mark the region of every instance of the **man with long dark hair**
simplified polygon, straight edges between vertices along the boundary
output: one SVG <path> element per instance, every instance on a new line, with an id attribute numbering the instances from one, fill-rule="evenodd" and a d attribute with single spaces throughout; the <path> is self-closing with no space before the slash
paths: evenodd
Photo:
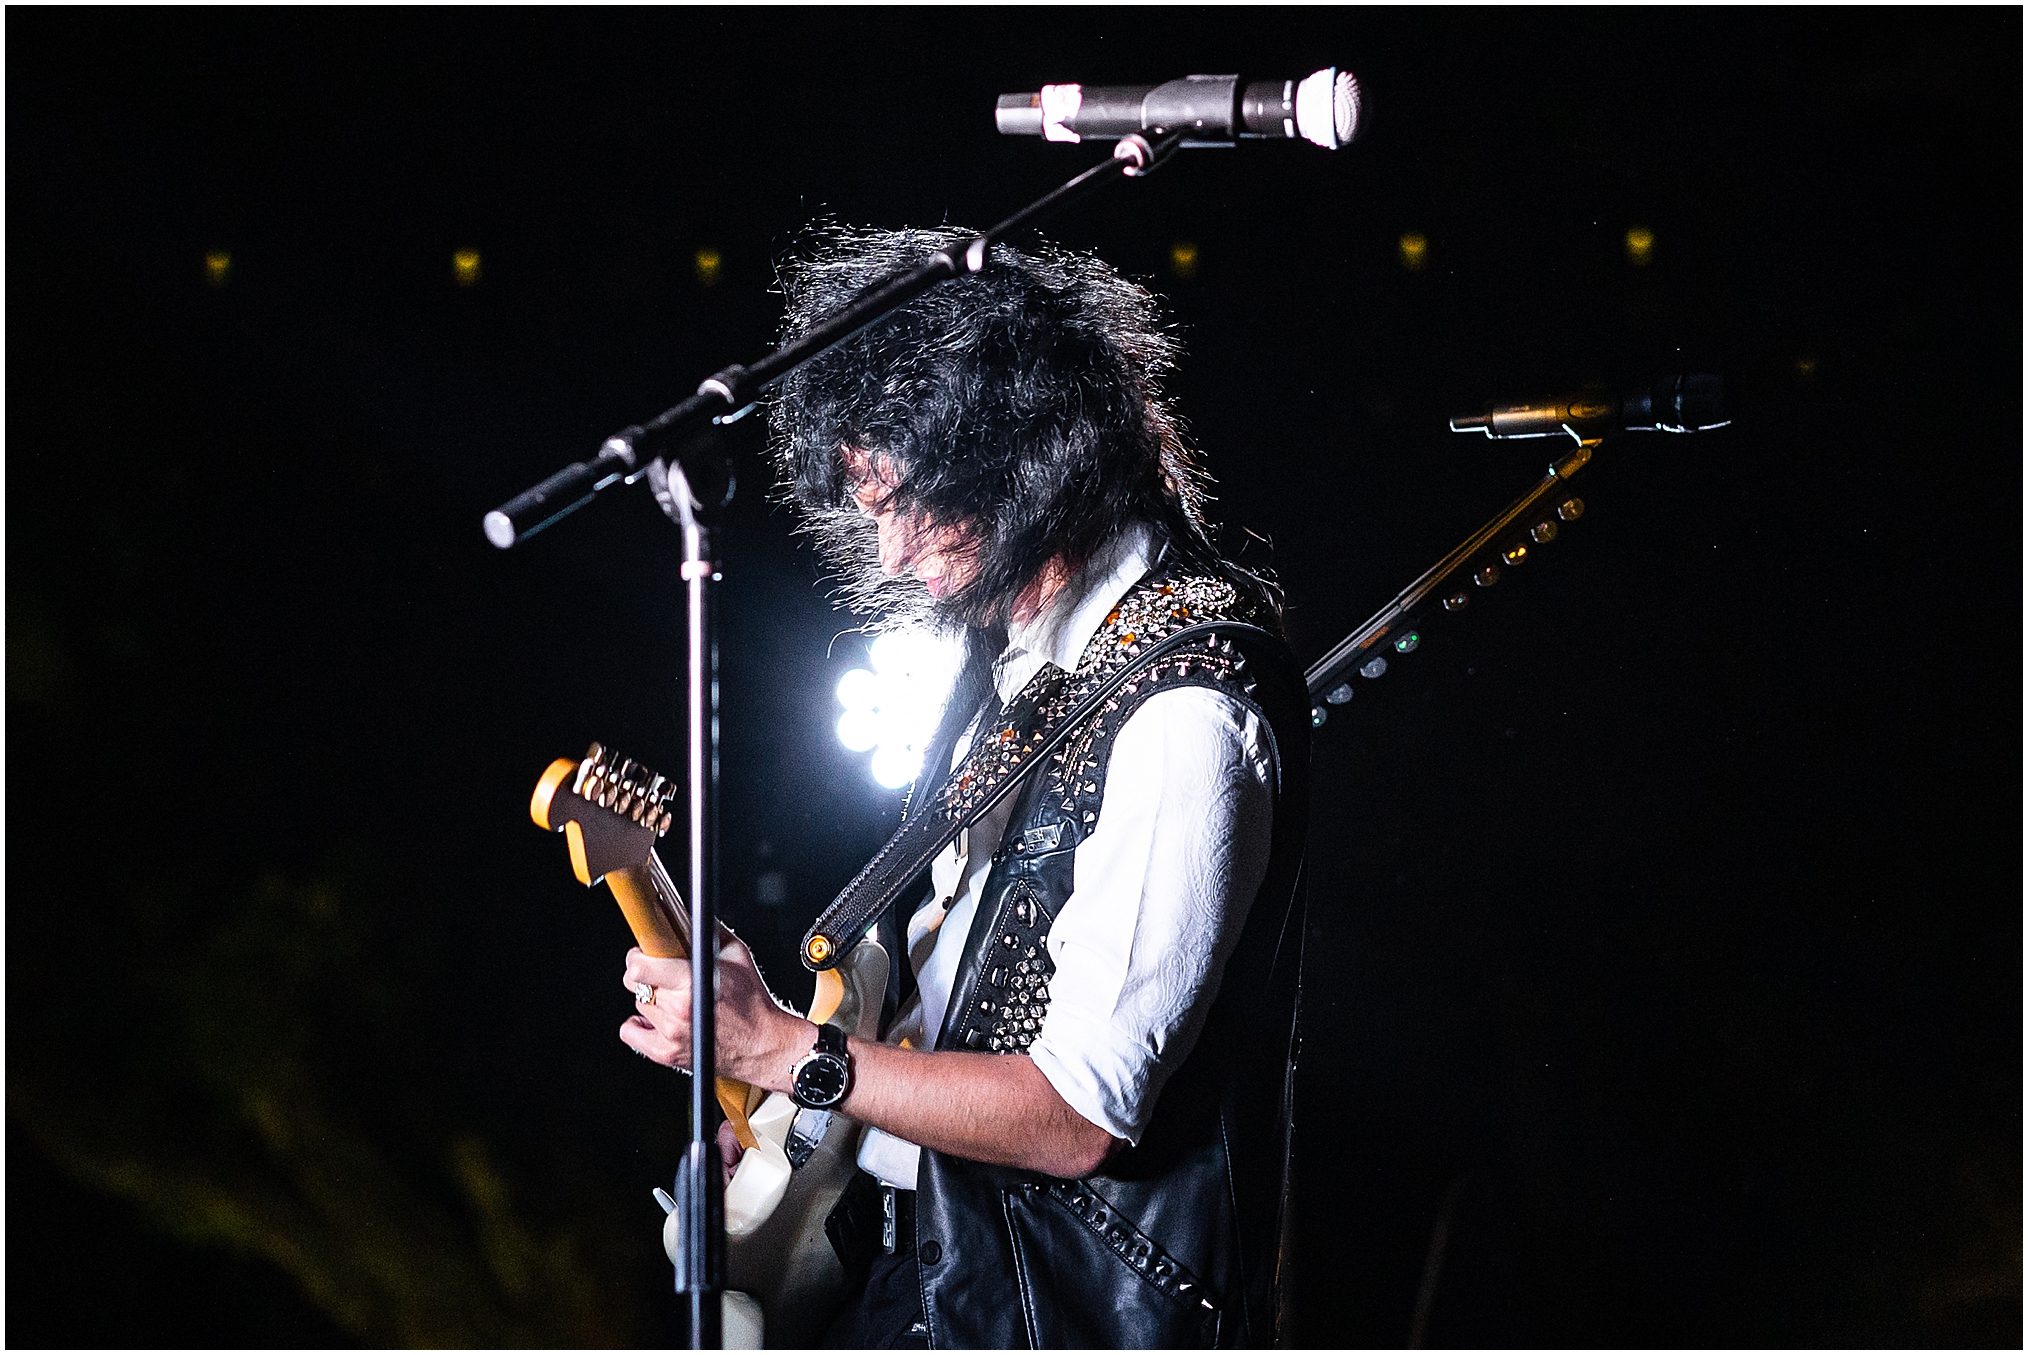
<path id="1" fill-rule="evenodd" d="M 849 1264 L 870 1255 L 864 1287 L 830 1331 L 833 1343 L 860 1347 L 1256 1345 L 1274 1338 L 1302 916 L 1295 889 L 1307 816 L 1307 699 L 1279 633 L 1273 589 L 1218 556 L 1203 518 L 1208 481 L 1159 385 L 1177 356 L 1151 295 L 1088 255 L 994 247 L 987 269 L 942 285 L 785 380 L 772 407 L 772 441 L 787 491 L 860 609 L 961 635 L 968 655 L 910 801 L 911 815 L 957 804 L 995 756 L 1108 680 L 1122 683 L 1020 787 L 968 826 L 880 927 L 899 963 L 880 1042 L 847 1041 L 778 1007 L 740 946 L 720 968 L 719 1071 L 803 1098 L 792 1070 L 824 1056 L 846 1088 L 838 1108 L 867 1127 L 858 1149 L 862 1196 L 878 1191 L 884 1232 L 861 1240 L 843 1208 L 832 1234 Z M 875 282 L 967 232 L 830 232 L 783 273 L 791 338 Z M 624 981 L 669 990 L 621 1031 L 630 1046 L 673 1067 L 688 1064 L 688 967 L 633 952 Z"/>

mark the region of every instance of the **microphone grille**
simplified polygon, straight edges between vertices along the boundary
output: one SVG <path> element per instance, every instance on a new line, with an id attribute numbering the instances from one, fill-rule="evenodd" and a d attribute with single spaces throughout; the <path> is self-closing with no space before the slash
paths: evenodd
<path id="1" fill-rule="evenodd" d="M 1351 72 L 1327 68 L 1313 73 L 1298 84 L 1295 99 L 1295 118 L 1298 135 L 1327 149 L 1337 149 L 1349 143 L 1360 131 L 1362 100 L 1359 83 Z"/>
<path id="2" fill-rule="evenodd" d="M 1333 89 L 1334 128 L 1339 145 L 1350 144 L 1361 131 L 1362 102 L 1360 84 L 1351 71 L 1339 71 Z"/>

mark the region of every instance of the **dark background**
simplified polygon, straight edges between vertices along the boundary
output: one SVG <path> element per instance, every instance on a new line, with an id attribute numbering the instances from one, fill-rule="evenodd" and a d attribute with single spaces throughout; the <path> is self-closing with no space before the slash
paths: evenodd
<path id="1" fill-rule="evenodd" d="M 678 540 L 643 492 L 618 493 L 510 554 L 484 543 L 481 512 L 770 342 L 771 264 L 809 221 L 985 225 L 1104 153 L 994 135 L 993 96 L 1053 80 L 1153 81 L 1196 70 L 1279 76 L 1346 62 L 1370 91 L 1371 134 L 1339 154 L 1285 144 L 1192 154 L 1053 223 L 1053 239 L 1099 252 L 1165 294 L 1190 351 L 1177 393 L 1220 480 L 1227 545 L 1284 580 L 1296 650 L 1311 659 L 1540 473 L 1547 446 L 1449 435 L 1450 413 L 1676 370 L 1726 373 L 1739 422 L 1706 438 L 1622 438 L 1585 482 L 1586 517 L 1320 731 L 1303 1096 L 1296 1336 L 1302 1344 L 2018 1344 L 2021 1338 L 2021 17 L 2019 11 L 1564 11 L 127 12 L 11 9 L 7 19 L 7 1344 L 618 1344 L 679 1340 L 649 1187 L 670 1177 L 683 1132 L 678 1081 L 620 1046 L 622 920 L 525 818 L 535 775 L 595 737 L 666 769 L 680 762 Z M 792 939 L 893 824 L 898 804 L 832 736 L 835 680 L 864 654 L 754 463 L 725 551 L 726 907 L 786 992 L 803 993 Z M 479 283 L 453 281 L 456 249 L 481 252 Z"/>

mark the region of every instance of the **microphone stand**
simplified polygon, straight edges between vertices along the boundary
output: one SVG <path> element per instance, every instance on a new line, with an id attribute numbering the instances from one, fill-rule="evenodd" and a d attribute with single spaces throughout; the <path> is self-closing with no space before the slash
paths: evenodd
<path id="1" fill-rule="evenodd" d="M 724 1273 L 723 1180 L 715 1145 L 719 1114 L 715 1099 L 715 964 L 718 948 L 718 702 L 715 586 L 721 581 L 713 538 L 716 524 L 732 500 L 736 481 L 722 429 L 751 412 L 760 394 L 809 361 L 949 278 L 983 271 L 992 245 L 1117 179 L 1146 176 L 1185 142 L 1183 131 L 1122 137 L 1108 160 L 1093 166 L 970 241 L 938 250 L 925 263 L 875 284 L 837 313 L 751 366 L 731 365 L 703 381 L 694 395 L 643 424 L 632 426 L 606 440 L 593 460 L 570 465 L 486 516 L 485 533 L 496 547 L 509 548 L 583 506 L 613 484 L 647 479 L 660 507 L 682 531 L 688 615 L 687 694 L 693 1059 L 689 1141 L 673 1192 L 681 1219 L 674 1262 L 676 1292 L 690 1297 L 691 1349 L 720 1348 Z"/>

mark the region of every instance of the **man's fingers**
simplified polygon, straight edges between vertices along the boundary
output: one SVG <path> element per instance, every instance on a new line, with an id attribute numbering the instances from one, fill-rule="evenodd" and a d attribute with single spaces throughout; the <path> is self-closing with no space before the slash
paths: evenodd
<path id="1" fill-rule="evenodd" d="M 656 987 L 666 988 L 688 983 L 690 962 L 686 959 L 661 958 L 648 956 L 637 947 L 629 950 L 623 970 L 622 981 L 630 989 L 639 983 L 645 982 Z"/>
<path id="2" fill-rule="evenodd" d="M 677 1042 L 638 1016 L 630 1018 L 619 1030 L 620 1039 L 632 1049 L 655 1062 L 673 1068 L 686 1068 L 689 1062 L 687 1045 Z"/>
<path id="3" fill-rule="evenodd" d="M 728 1121 L 720 1121 L 717 1140 L 726 1185 L 730 1185 L 744 1151 L 739 1145 L 732 1124 Z"/>
<path id="4" fill-rule="evenodd" d="M 663 1038 L 686 1050 L 689 1044 L 689 1012 L 687 1003 L 681 1003 L 668 999 L 665 991 L 658 990 L 656 1003 L 651 1004 L 637 1002 L 634 1016 L 630 1020 L 637 1022 L 654 1031 Z"/>
<path id="5" fill-rule="evenodd" d="M 631 952 L 622 976 L 623 986 L 642 1002 L 653 1001 L 655 1005 L 665 1007 L 678 1006 L 687 1007 L 690 993 L 690 977 L 686 962 L 657 960 L 642 955 L 638 964 L 634 958 L 639 952 Z"/>

